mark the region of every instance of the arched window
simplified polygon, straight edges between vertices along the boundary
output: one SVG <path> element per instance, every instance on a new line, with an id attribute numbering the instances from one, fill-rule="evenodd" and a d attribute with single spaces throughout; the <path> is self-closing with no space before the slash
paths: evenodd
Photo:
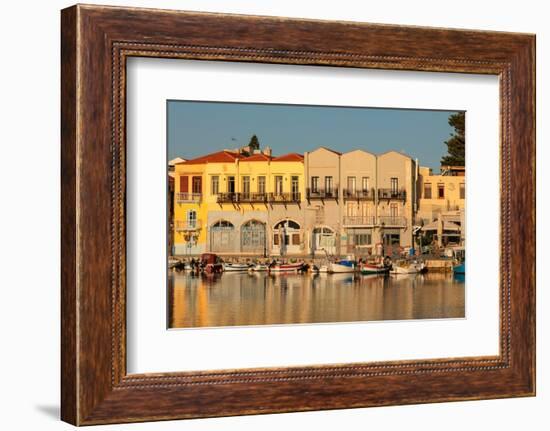
<path id="1" fill-rule="evenodd" d="M 279 222 L 274 226 L 274 230 L 285 228 L 288 229 L 293 229 L 298 230 L 300 229 L 300 225 L 296 222 L 292 220 L 283 220 Z"/>
<path id="2" fill-rule="evenodd" d="M 226 220 L 220 220 L 211 226 L 213 227 L 211 228 L 230 228 L 230 229 L 234 228 L 234 225 L 230 222 Z"/>

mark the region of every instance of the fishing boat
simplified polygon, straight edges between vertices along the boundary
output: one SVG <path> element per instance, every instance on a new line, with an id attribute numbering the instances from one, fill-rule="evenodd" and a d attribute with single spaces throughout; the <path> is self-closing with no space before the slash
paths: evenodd
<path id="1" fill-rule="evenodd" d="M 460 263 L 460 264 L 453 266 L 453 272 L 454 274 L 458 274 L 465 275 L 465 262 Z"/>
<path id="2" fill-rule="evenodd" d="M 393 263 L 389 272 L 394 275 L 416 274 L 421 272 L 425 267 L 424 263 L 414 262 L 403 262 L 399 263 Z"/>
<path id="3" fill-rule="evenodd" d="M 331 272 L 329 270 L 329 266 L 327 265 L 321 265 L 318 272 L 321 273 L 327 273 Z"/>
<path id="4" fill-rule="evenodd" d="M 269 266 L 268 272 L 297 272 L 302 270 L 304 266 L 304 262 L 299 262 L 295 263 L 275 263 Z"/>
<path id="5" fill-rule="evenodd" d="M 390 269 L 390 267 L 382 264 L 373 264 L 365 263 L 361 266 L 360 270 L 362 274 L 385 274 L 389 273 Z"/>
<path id="6" fill-rule="evenodd" d="M 332 262 L 328 265 L 329 269 L 329 272 L 336 273 L 346 273 L 355 272 L 357 267 L 356 263 L 355 261 L 346 259 L 347 260 L 342 260 L 334 262 Z"/>
<path id="7" fill-rule="evenodd" d="M 225 263 L 224 262 L 223 267 L 224 272 L 237 272 L 248 271 L 250 265 L 245 263 Z"/>
<path id="8" fill-rule="evenodd" d="M 209 273 L 221 273 L 223 270 L 223 265 L 221 259 L 216 254 L 212 253 L 202 253 L 200 261 L 200 266 L 204 272 Z"/>

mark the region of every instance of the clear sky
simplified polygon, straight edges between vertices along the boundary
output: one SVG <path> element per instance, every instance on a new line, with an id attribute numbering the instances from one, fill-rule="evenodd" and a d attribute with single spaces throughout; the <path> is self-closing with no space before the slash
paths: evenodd
<path id="1" fill-rule="evenodd" d="M 285 105 L 182 101 L 168 101 L 168 158 L 182 157 L 188 159 L 224 149 L 247 145 L 252 135 L 256 134 L 262 147 L 271 146 L 274 155 L 296 152 L 301 153 L 323 146 L 342 152 L 360 148 L 375 153 L 380 153 L 390 150 L 402 151 L 414 158 L 418 158 L 421 165 L 430 167 L 439 172 L 440 158 L 446 154 L 447 147 L 444 143 L 454 130 L 448 124 L 448 117 L 456 111 L 418 110 Z"/>

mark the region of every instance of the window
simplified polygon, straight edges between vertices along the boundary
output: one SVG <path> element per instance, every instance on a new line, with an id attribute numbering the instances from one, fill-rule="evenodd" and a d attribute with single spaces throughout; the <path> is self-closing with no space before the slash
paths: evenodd
<path id="1" fill-rule="evenodd" d="M 197 223 L 197 214 L 195 210 L 189 210 L 187 214 L 187 221 L 188 227 L 193 228 L 195 228 Z"/>
<path id="2" fill-rule="evenodd" d="M 235 193 L 235 177 L 233 176 L 229 176 L 227 180 L 228 180 L 227 188 L 227 192 L 230 193 Z"/>
<path id="3" fill-rule="evenodd" d="M 394 177 L 392 177 L 391 180 L 391 190 L 392 194 L 396 194 L 398 191 L 398 178 Z"/>
<path id="4" fill-rule="evenodd" d="M 372 241 L 372 238 L 370 233 L 358 233 L 354 235 L 351 237 L 353 244 L 357 246 L 361 246 L 370 245 Z"/>
<path id="5" fill-rule="evenodd" d="M 465 183 L 460 183 L 460 199 L 465 199 Z"/>
<path id="6" fill-rule="evenodd" d="M 296 233 L 295 232 L 292 236 L 292 245 L 300 245 L 300 234 Z"/>
<path id="7" fill-rule="evenodd" d="M 275 176 L 275 194 L 277 195 L 281 195 L 283 192 L 283 177 L 281 176 Z"/>
<path id="8" fill-rule="evenodd" d="M 211 194 L 215 195 L 219 193 L 219 176 L 212 176 L 211 179 Z"/>
<path id="9" fill-rule="evenodd" d="M 369 177 L 362 177 L 362 191 L 364 192 L 368 192 L 369 186 Z"/>
<path id="10" fill-rule="evenodd" d="M 180 193 L 187 193 L 188 191 L 188 176 L 180 176 Z"/>
<path id="11" fill-rule="evenodd" d="M 392 203 L 390 206 L 390 215 L 392 218 L 396 218 L 398 215 L 398 207 L 396 203 Z"/>
<path id="12" fill-rule="evenodd" d="M 244 197 L 249 197 L 250 193 L 250 176 L 243 176 L 242 179 L 242 193 Z"/>
<path id="13" fill-rule="evenodd" d="M 424 186 L 424 192 L 423 192 L 425 200 L 426 199 L 431 199 L 432 197 L 432 184 L 430 183 L 425 183 Z"/>
<path id="14" fill-rule="evenodd" d="M 198 176 L 195 176 L 191 179 L 193 180 L 192 185 L 192 193 L 195 194 L 201 194 L 202 192 L 202 177 Z"/>
<path id="15" fill-rule="evenodd" d="M 438 199 L 444 199 L 445 197 L 445 186 L 443 183 L 439 183 L 438 186 Z"/>
<path id="16" fill-rule="evenodd" d="M 293 201 L 298 201 L 299 199 L 299 177 L 297 176 L 292 176 L 291 179 L 291 192 L 292 196 L 291 196 Z"/>
<path id="17" fill-rule="evenodd" d="M 266 177 L 264 176 L 259 176 L 258 179 L 258 186 L 257 184 L 258 189 L 258 193 L 263 194 L 267 193 L 266 192 Z"/>
<path id="18" fill-rule="evenodd" d="M 318 193 L 319 183 L 319 178 L 318 176 L 315 176 L 311 177 L 311 192 L 314 193 Z"/>
<path id="19" fill-rule="evenodd" d="M 347 186 L 348 192 L 354 193 L 356 189 L 356 177 L 347 177 Z"/>
<path id="20" fill-rule="evenodd" d="M 330 195 L 331 193 L 332 195 L 333 185 L 333 177 L 331 176 L 325 176 L 325 192 Z"/>

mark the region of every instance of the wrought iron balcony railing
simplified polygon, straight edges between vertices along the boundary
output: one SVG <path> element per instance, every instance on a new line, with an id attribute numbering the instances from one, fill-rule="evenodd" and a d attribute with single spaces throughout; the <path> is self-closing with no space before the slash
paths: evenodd
<path id="1" fill-rule="evenodd" d="M 219 193 L 217 196 L 217 203 L 256 203 L 267 202 L 267 193 Z"/>
<path id="2" fill-rule="evenodd" d="M 378 189 L 378 199 L 386 199 L 391 200 L 389 199 L 401 200 L 405 201 L 406 199 L 406 192 L 404 189 L 398 190 L 393 189 L 389 188 L 382 188 Z"/>
<path id="3" fill-rule="evenodd" d="M 192 231 L 197 230 L 201 228 L 201 220 L 193 219 L 190 219 L 186 220 L 176 220 L 175 224 L 175 228 L 177 232 Z"/>
<path id="4" fill-rule="evenodd" d="M 176 194 L 176 197 L 177 203 L 194 202 L 200 202 L 203 194 L 199 193 L 180 192 Z"/>
<path id="5" fill-rule="evenodd" d="M 338 187 L 331 189 L 318 189 L 306 188 L 306 195 L 308 200 L 323 199 L 338 199 Z"/>
<path id="6" fill-rule="evenodd" d="M 344 216 L 343 222 L 344 226 L 374 226 L 375 224 L 375 219 L 377 219 L 373 216 Z"/>
<path id="7" fill-rule="evenodd" d="M 297 203 L 301 202 L 301 192 L 283 192 L 279 193 L 268 193 L 268 202 L 273 204 L 276 203 Z"/>
<path id="8" fill-rule="evenodd" d="M 378 219 L 378 223 L 380 226 L 391 227 L 404 227 L 407 225 L 406 220 L 406 218 L 402 216 L 379 216 Z"/>
<path id="9" fill-rule="evenodd" d="M 349 200 L 374 200 L 375 194 L 374 189 L 358 190 L 348 189 L 344 189 L 343 191 L 344 199 Z"/>

